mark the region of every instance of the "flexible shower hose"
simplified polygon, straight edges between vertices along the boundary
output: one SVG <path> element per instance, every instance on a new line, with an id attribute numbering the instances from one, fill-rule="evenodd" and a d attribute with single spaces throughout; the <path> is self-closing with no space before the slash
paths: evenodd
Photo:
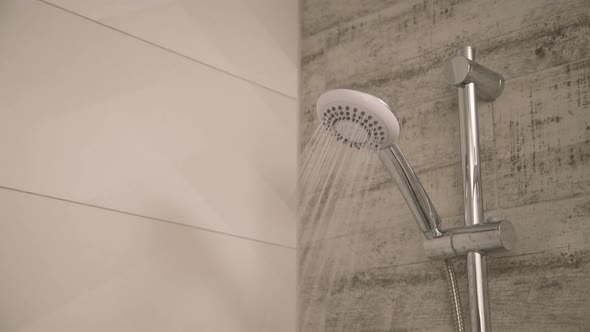
<path id="1" fill-rule="evenodd" d="M 448 260 L 444 260 L 445 268 L 449 289 L 454 320 L 455 325 L 457 332 L 464 332 L 465 330 L 463 318 L 462 313 L 462 309 L 459 290 L 454 268 L 450 259 L 446 259 Z"/>

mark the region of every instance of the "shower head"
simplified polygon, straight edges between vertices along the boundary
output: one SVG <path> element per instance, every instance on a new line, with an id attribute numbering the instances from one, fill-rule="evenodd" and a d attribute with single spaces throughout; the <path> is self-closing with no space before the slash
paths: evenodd
<path id="1" fill-rule="evenodd" d="M 347 89 L 335 89 L 324 93 L 318 98 L 316 112 L 323 126 L 330 130 L 337 140 L 356 148 L 378 150 L 379 158 L 398 186 L 418 225 L 426 238 L 430 239 L 441 236 L 440 225 L 440 218 L 428 196 L 413 170 L 401 151 L 396 145 L 400 129 L 399 122 L 387 104 L 380 99 L 369 94 Z"/>
<path id="2" fill-rule="evenodd" d="M 397 141 L 400 129 L 399 122 L 388 105 L 380 99 L 371 95 L 353 90 L 343 89 L 336 89 L 325 92 L 318 98 L 316 110 L 318 117 L 324 126 L 340 141 L 353 147 L 360 148 L 382 149 L 392 145 Z"/>

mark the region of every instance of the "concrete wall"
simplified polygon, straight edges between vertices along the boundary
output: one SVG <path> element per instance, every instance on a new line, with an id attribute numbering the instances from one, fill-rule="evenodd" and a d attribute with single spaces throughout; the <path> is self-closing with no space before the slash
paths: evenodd
<path id="1" fill-rule="evenodd" d="M 400 146 L 414 167 L 442 216 L 446 227 L 462 224 L 462 184 L 456 91 L 441 80 L 442 65 L 459 46 L 472 45 L 478 49 L 477 61 L 502 73 L 507 80 L 503 95 L 494 103 L 479 103 L 485 215 L 505 217 L 513 221 L 518 233 L 519 247 L 513 252 L 489 259 L 489 268 L 492 323 L 495 331 L 584 331 L 590 329 L 590 147 L 590 3 L 586 0 L 542 1 L 477 0 L 469 1 L 432 0 L 398 1 L 392 0 L 366 1 L 306 0 L 303 4 L 302 77 L 300 144 L 304 146 L 317 124 L 314 113 L 316 99 L 325 90 L 342 87 L 357 89 L 379 96 L 392 106 L 402 124 Z M 315 295 L 310 290 L 321 269 L 313 268 L 300 277 L 300 311 L 323 312 L 298 321 L 304 331 L 331 331 L 341 327 L 346 331 L 453 331 L 451 312 L 441 263 L 427 261 L 421 247 L 422 238 L 396 187 L 381 168 L 374 177 L 368 196 L 370 210 L 362 221 L 361 235 L 352 235 L 346 228 L 317 243 L 310 243 L 305 224 L 301 225 L 300 251 L 313 251 L 312 257 L 320 257 L 324 247 L 336 248 L 340 256 L 355 256 L 357 263 L 350 271 L 336 273 L 336 285 L 328 286 L 324 279 Z M 457 267 L 467 317 L 467 292 L 464 260 L 456 260 Z M 358 205 L 358 199 L 344 200 L 341 204 Z"/>
<path id="2" fill-rule="evenodd" d="M 70 1 L 0 0 L 0 331 L 295 331 L 295 220 L 292 205 L 296 177 L 299 4 L 293 0 L 270 0 L 178 1 L 160 0 Z"/>

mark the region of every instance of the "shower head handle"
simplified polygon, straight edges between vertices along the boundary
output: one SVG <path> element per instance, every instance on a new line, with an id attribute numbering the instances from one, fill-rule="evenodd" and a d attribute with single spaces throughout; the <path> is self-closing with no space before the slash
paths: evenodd
<path id="1" fill-rule="evenodd" d="M 427 239 L 433 239 L 442 236 L 442 232 L 440 228 L 440 217 L 422 185 L 405 157 L 397 145 L 394 144 L 379 151 L 379 157 L 385 167 L 397 185 L 421 231 Z"/>

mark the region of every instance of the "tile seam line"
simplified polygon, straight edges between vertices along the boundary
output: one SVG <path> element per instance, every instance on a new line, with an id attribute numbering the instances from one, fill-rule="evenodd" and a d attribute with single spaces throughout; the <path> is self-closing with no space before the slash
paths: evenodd
<path id="1" fill-rule="evenodd" d="M 37 1 L 46 5 L 73 15 L 108 29 L 122 34 L 136 40 L 147 44 L 190 61 L 204 66 L 237 79 L 251 84 L 268 91 L 295 101 L 297 101 L 298 98 L 251 80 L 225 70 L 214 66 L 174 50 L 150 41 L 125 31 L 106 24 L 68 9 L 44 0 L 37 0 Z"/>
<path id="2" fill-rule="evenodd" d="M 220 231 L 173 221 L 149 216 L 125 211 L 106 207 L 72 200 L 39 193 L 4 186 L 0 185 L 0 189 L 3 190 L 25 194 L 72 204 L 101 210 L 150 220 L 150 221 L 154 221 L 166 223 L 182 227 L 185 227 L 234 238 L 244 240 L 255 242 L 262 244 L 293 250 L 298 248 L 278 243 L 252 238 L 235 234 Z"/>

